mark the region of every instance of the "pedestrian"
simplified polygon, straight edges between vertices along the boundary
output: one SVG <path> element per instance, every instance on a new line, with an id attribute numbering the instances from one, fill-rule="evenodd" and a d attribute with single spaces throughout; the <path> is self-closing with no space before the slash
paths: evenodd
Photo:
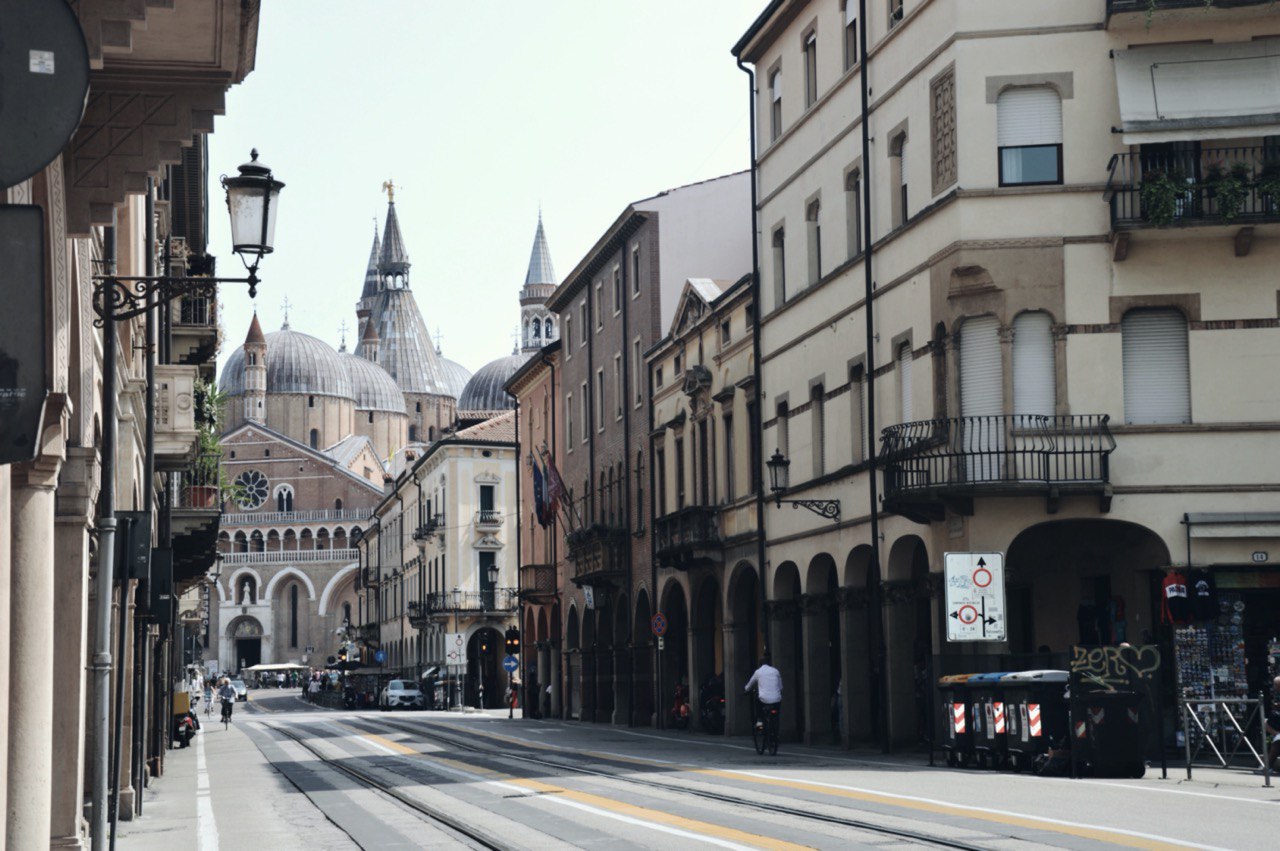
<path id="1" fill-rule="evenodd" d="M 320 689 L 320 683 L 318 678 L 313 679 L 309 687 L 309 698 L 312 703 L 317 702 Z"/>

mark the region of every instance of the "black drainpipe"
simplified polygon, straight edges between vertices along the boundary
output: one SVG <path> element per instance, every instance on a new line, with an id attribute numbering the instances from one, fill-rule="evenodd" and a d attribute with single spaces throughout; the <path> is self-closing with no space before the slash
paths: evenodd
<path id="1" fill-rule="evenodd" d="M 619 243 L 620 288 L 622 336 L 621 346 L 622 365 L 618 383 L 627 388 L 630 371 L 630 344 L 628 270 L 628 237 L 623 237 Z M 632 492 L 631 455 L 632 451 L 631 418 L 634 407 L 633 401 L 628 394 L 622 393 L 620 387 L 620 401 L 622 405 L 624 437 L 624 448 L 623 469 L 627 472 L 623 480 L 624 498 L 625 526 L 629 526 L 632 518 Z M 632 621 L 636 601 L 631 595 L 634 591 L 634 554 L 632 542 L 628 540 L 626 564 L 626 587 L 629 611 L 616 613 L 627 624 L 623 648 L 633 644 L 634 628 Z M 634 647 L 628 655 L 628 705 L 625 709 L 627 725 L 634 726 L 635 686 L 635 670 Z M 620 675 L 615 666 L 615 679 Z M 621 709 L 615 705 L 615 714 Z"/>

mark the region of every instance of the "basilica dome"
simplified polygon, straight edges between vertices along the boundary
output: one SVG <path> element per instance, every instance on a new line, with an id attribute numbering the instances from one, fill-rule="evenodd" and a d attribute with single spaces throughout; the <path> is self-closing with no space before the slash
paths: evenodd
<path id="1" fill-rule="evenodd" d="M 504 385 L 527 360 L 528 354 L 516 354 L 500 358 L 485 365 L 471 377 L 458 399 L 457 408 L 459 412 L 491 412 L 509 410 L 515 408 L 515 400 L 503 389 Z"/>
<path id="2" fill-rule="evenodd" d="M 301 394 L 334 396 L 352 399 L 354 394 L 351 380 L 340 356 L 331 346 L 315 337 L 292 330 L 286 326 L 280 330 L 266 334 L 266 394 Z M 222 370 L 220 389 L 231 396 L 241 396 L 244 391 L 244 346 L 232 353 Z"/>
<path id="3" fill-rule="evenodd" d="M 337 354 L 345 369 L 350 381 L 357 410 L 385 411 L 402 414 L 406 413 L 405 399 L 402 391 L 391 376 L 379 365 L 359 356 L 353 355 L 344 351 Z"/>
<path id="4" fill-rule="evenodd" d="M 449 394 L 456 399 L 461 396 L 472 376 L 471 372 L 458 362 L 442 357 L 441 362 Z"/>

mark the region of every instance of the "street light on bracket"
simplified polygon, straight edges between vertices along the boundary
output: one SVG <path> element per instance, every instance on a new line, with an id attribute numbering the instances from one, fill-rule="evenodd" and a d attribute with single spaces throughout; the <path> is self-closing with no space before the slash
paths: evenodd
<path id="1" fill-rule="evenodd" d="M 824 500 L 784 499 L 782 495 L 788 490 L 790 461 L 778 449 L 766 463 L 769 470 L 771 489 L 778 507 L 786 503 L 790 504 L 795 508 L 804 508 L 825 518 L 838 522 L 840 513 L 840 503 L 839 499 Z"/>

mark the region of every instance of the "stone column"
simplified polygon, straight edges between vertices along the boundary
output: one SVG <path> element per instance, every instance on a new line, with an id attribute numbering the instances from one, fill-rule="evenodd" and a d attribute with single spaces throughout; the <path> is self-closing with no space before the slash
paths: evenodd
<path id="1" fill-rule="evenodd" d="M 84 796 L 86 706 L 88 699 L 85 665 L 88 649 L 89 549 L 98 471 L 97 454 L 94 448 L 72 447 L 60 474 L 57 501 L 54 580 L 58 598 L 54 613 L 54 660 L 53 677 L 59 692 L 53 708 L 53 779 L 50 846 L 62 848 L 83 847 L 82 837 L 87 828 L 83 818 Z"/>
<path id="2" fill-rule="evenodd" d="M 725 722 L 725 732 L 729 735 L 748 733 L 751 716 L 749 700 L 744 697 L 743 689 L 751 673 L 745 669 L 747 655 L 740 646 L 740 632 L 735 623 L 727 622 L 722 627 L 724 652 Z"/>
<path id="3" fill-rule="evenodd" d="M 778 668 L 783 680 L 783 701 L 779 726 L 779 736 L 785 740 L 797 740 L 801 728 L 799 714 L 803 709 L 803 685 L 800 667 L 796 662 L 802 650 L 794 646 L 795 620 L 799 615 L 799 604 L 797 600 L 767 601 L 769 630 L 769 647 L 772 654 L 773 665 Z"/>
<path id="4" fill-rule="evenodd" d="M 841 588 L 840 593 L 840 613 L 842 642 L 841 735 L 846 747 L 851 747 L 856 742 L 869 740 L 871 736 L 870 678 L 872 649 L 870 639 L 867 607 L 869 594 L 865 588 Z"/>
<path id="5" fill-rule="evenodd" d="M 915 690 L 913 656 L 913 643 L 915 632 L 914 594 L 909 580 L 883 581 L 884 619 L 887 646 L 886 675 L 888 687 L 886 728 L 886 741 L 891 748 L 898 745 L 914 744 L 917 730 L 917 710 L 914 697 Z"/>
<path id="6" fill-rule="evenodd" d="M 8 774 L 6 848 L 46 848 L 50 839 L 52 780 L 52 741 L 54 642 L 54 548 L 55 488 L 61 459 L 45 456 L 35 461 L 12 466 L 10 521 L 12 538 L 11 549 L 9 648 L 11 659 L 9 674 L 10 695 L 20 698 L 8 701 Z"/>
<path id="7" fill-rule="evenodd" d="M 835 684 L 830 682 L 827 654 L 829 645 L 829 631 L 827 605 L 828 597 L 824 594 L 805 594 L 801 600 L 801 610 L 803 642 L 803 682 L 795 683 L 796 691 L 804 690 L 804 741 L 809 744 L 829 742 L 832 727 L 830 713 Z"/>
<path id="8" fill-rule="evenodd" d="M 563 693 L 562 668 L 562 657 L 557 646 L 551 645 L 549 653 L 549 677 L 547 681 L 552 687 L 550 717 L 555 718 L 562 718 L 562 702 L 561 697 Z"/>
<path id="9" fill-rule="evenodd" d="M 132 785 L 132 735 L 134 722 L 134 690 L 137 685 L 136 659 L 134 654 L 137 580 L 129 580 L 122 586 L 123 600 L 118 616 L 124 639 L 123 648 L 118 661 L 120 677 L 117 687 L 123 690 L 123 698 L 120 708 L 121 716 L 117 788 L 119 792 L 118 814 L 121 821 L 132 820 L 135 807 L 135 791 Z"/>

